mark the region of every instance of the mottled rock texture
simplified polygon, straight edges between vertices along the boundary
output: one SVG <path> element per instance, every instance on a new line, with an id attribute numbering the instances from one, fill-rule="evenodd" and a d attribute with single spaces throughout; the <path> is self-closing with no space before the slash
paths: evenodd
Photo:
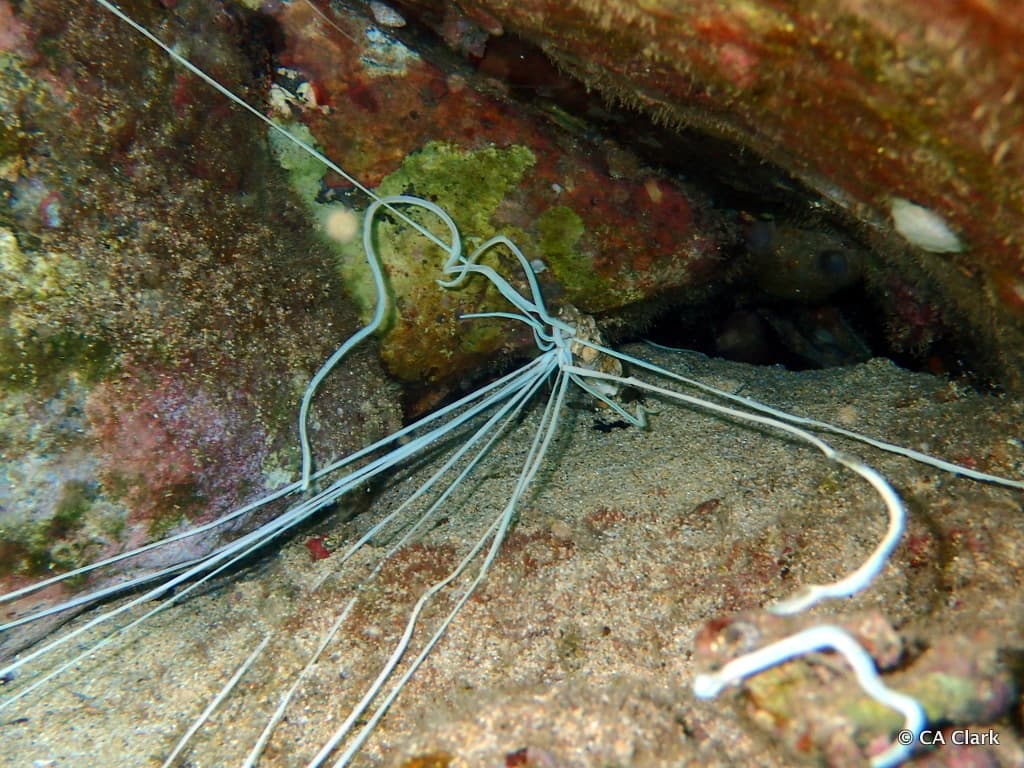
<path id="1" fill-rule="evenodd" d="M 671 124 L 725 139 L 781 166 L 841 209 L 875 247 L 952 324 L 971 337 L 1008 385 L 1024 387 L 1024 97 L 1024 8 L 1015 0 L 967 3 L 956 0 L 808 0 L 800 2 L 705 0 L 459 0 L 408 0 L 398 5 L 414 9 L 443 34 L 459 23 L 493 37 L 517 35 L 537 45 L 563 69 L 616 102 L 625 103 Z M 934 254 L 907 244 L 896 232 L 890 215 L 894 199 L 910 200 L 940 217 L 964 245 L 961 253 Z"/>
<path id="2" fill-rule="evenodd" d="M 358 327 L 357 312 L 343 290 L 330 254 L 306 225 L 305 216 L 268 152 L 263 129 L 95 3 L 3 2 L 0 7 L 0 399 L 3 453 L 0 467 L 0 580 L 6 585 L 72 568 L 193 521 L 208 519 L 287 481 L 297 469 L 296 412 L 306 381 L 337 344 Z M 124 7 L 235 90 L 259 99 L 265 88 L 266 25 L 249 12 L 197 3 L 181 4 L 174 14 L 152 3 L 129 3 Z M 393 427 L 397 420 L 394 394 L 371 351 L 329 382 L 314 411 L 314 439 L 320 457 L 350 451 Z"/>

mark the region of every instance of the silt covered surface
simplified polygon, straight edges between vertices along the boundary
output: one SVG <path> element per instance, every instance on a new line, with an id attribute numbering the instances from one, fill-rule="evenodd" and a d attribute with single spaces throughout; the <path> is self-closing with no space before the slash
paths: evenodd
<path id="1" fill-rule="evenodd" d="M 612 429 L 583 403 L 567 412 L 563 431 L 486 581 L 388 713 L 354 765 L 417 766 L 539 765 L 544 766 L 795 765 L 858 766 L 887 743 L 900 718 L 864 698 L 842 661 L 825 653 L 782 666 L 713 701 L 697 702 L 690 690 L 694 674 L 740 647 L 825 621 L 840 623 L 863 640 L 892 686 L 918 695 L 936 721 L 1000 734 L 1000 747 L 940 748 L 921 759 L 925 765 L 1019 765 L 1024 751 L 1014 717 L 1021 645 L 1024 525 L 1019 494 L 958 479 L 836 440 L 885 473 L 909 504 L 907 536 L 874 586 L 862 595 L 789 620 L 768 619 L 761 608 L 809 583 L 827 581 L 849 571 L 871 550 L 886 525 L 874 492 L 804 446 L 694 411 L 651 402 L 650 430 Z M 195 765 L 240 763 L 283 693 L 371 564 L 390 544 L 383 539 L 341 569 L 336 554 L 422 482 L 436 466 L 428 463 L 396 478 L 368 515 L 327 521 L 308 533 L 338 552 L 317 561 L 303 539 L 182 606 L 174 607 L 64 676 L 62 685 L 13 709 L 4 731 L 5 750 L 20 759 L 80 765 L 91 750 L 117 754 L 121 766 L 148 766 L 163 757 L 254 646 L 267 634 L 271 645 L 183 757 Z M 879 360 L 841 370 L 795 373 L 712 361 L 698 355 L 658 354 L 655 361 L 721 387 L 992 471 L 1016 474 L 1024 458 L 1013 432 L 1022 415 L 1019 401 L 988 399 Z M 428 585 L 445 575 L 497 514 L 521 465 L 538 413 L 495 450 L 480 477 L 461 490 L 418 541 L 399 550 L 369 586 L 271 740 L 261 766 L 305 765 L 373 678 L 400 633 L 411 605 Z M 448 593 L 423 614 L 428 627 L 448 611 Z"/>

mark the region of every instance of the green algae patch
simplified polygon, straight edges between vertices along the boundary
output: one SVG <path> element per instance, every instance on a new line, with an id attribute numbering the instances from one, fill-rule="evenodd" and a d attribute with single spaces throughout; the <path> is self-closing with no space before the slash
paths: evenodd
<path id="1" fill-rule="evenodd" d="M 403 380 L 433 382 L 473 364 L 499 347 L 508 334 L 508 323 L 483 320 L 460 321 L 462 314 L 510 309 L 507 303 L 486 279 L 471 277 L 454 290 L 438 286 L 446 256 L 438 246 L 390 213 L 379 214 L 373 232 L 375 247 L 386 272 L 389 305 L 381 353 L 390 371 Z M 467 256 L 483 241 L 500 234 L 520 243 L 525 239 L 520 230 L 495 224 L 495 215 L 503 205 L 514 204 L 513 195 L 536 160 L 531 150 L 520 146 L 466 150 L 446 143 L 432 142 L 406 158 L 401 167 L 383 180 L 376 192 L 382 196 L 406 194 L 429 200 L 449 213 L 459 229 Z M 354 241 L 340 247 L 339 270 L 346 287 L 357 302 L 364 319 L 368 319 L 375 308 L 376 296 L 361 242 Z M 404 206 L 401 211 L 447 243 L 452 238 L 446 225 L 433 214 L 413 206 Z M 481 262 L 518 281 L 523 270 L 508 252 L 497 249 L 481 257 Z"/>
<path id="2" fill-rule="evenodd" d="M 0 381 L 3 388 L 35 387 L 54 381 L 66 373 L 75 373 L 92 382 L 106 370 L 111 355 L 108 343 L 51 322 L 48 311 L 52 305 L 66 302 L 80 280 L 74 260 L 61 253 L 27 253 L 22 250 L 13 231 L 0 227 L 0 314 L 4 319 L 0 324 Z"/>
<path id="3" fill-rule="evenodd" d="M 410 155 L 396 172 L 384 179 L 377 191 L 379 195 L 414 194 L 430 200 L 449 212 L 466 238 L 478 237 L 484 239 L 497 233 L 489 220 L 511 190 L 521 182 L 525 174 L 536 162 L 534 154 L 524 146 L 513 146 L 506 148 L 489 147 L 473 151 L 463 150 L 453 145 L 440 142 L 430 142 L 419 152 Z"/>
<path id="4" fill-rule="evenodd" d="M 93 528 L 101 518 L 102 505 L 93 510 L 98 496 L 94 485 L 86 481 L 71 479 L 61 484 L 58 498 L 48 514 L 26 519 L 8 518 L 0 525 L 0 551 L 5 555 L 0 560 L 0 574 L 37 575 L 70 570 L 88 563 L 95 547 Z"/>
<path id="5" fill-rule="evenodd" d="M 552 263 L 573 259 L 576 255 L 578 244 L 585 231 L 583 221 L 573 209 L 566 206 L 558 206 L 548 209 L 538 220 L 537 226 L 542 252 Z"/>
<path id="6" fill-rule="evenodd" d="M 268 130 L 268 137 L 272 153 L 280 166 L 286 171 L 290 185 L 307 205 L 314 206 L 321 189 L 321 182 L 326 170 L 322 163 L 295 143 L 274 130 Z M 307 127 L 300 123 L 294 122 L 281 125 L 288 133 L 312 147 L 317 147 L 316 141 Z"/>
<path id="7" fill-rule="evenodd" d="M 6 52 L 0 52 L 0 171 L 4 171 L 3 177 L 7 178 L 14 166 L 21 162 L 21 154 L 30 143 L 29 137 L 16 110 L 8 107 L 20 101 L 40 99 L 46 97 L 44 90 L 36 84 L 23 67 L 18 57 Z"/>
<path id="8" fill-rule="evenodd" d="M 617 294 L 605 279 L 600 278 L 590 260 L 581 252 L 580 243 L 586 231 L 584 222 L 574 210 L 567 206 L 555 206 L 544 212 L 539 218 L 536 226 L 542 257 L 565 290 L 567 297 L 573 304 L 589 308 L 595 303 L 599 304 L 609 296 Z"/>

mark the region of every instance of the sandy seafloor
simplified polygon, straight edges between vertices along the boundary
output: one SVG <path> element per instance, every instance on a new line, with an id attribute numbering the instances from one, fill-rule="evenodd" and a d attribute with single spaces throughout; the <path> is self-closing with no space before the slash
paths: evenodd
<path id="1" fill-rule="evenodd" d="M 827 712 L 830 703 L 854 695 L 855 686 L 838 659 L 820 657 L 778 690 L 763 685 L 758 696 L 732 690 L 715 701 L 697 701 L 691 692 L 696 634 L 710 620 L 757 609 L 807 583 L 831 580 L 858 566 L 885 528 L 884 511 L 868 485 L 804 445 L 693 410 L 648 400 L 651 428 L 601 430 L 582 399 L 571 414 L 492 571 L 356 758 L 357 766 L 613 766 L 865 764 L 856 748 L 882 736 L 857 730 L 846 715 Z M 253 647 L 269 633 L 269 647 L 177 762 L 184 766 L 239 766 L 271 712 L 358 580 L 387 546 L 370 547 L 339 570 L 338 555 L 313 563 L 304 541 L 315 534 L 350 540 L 428 475 L 425 465 L 395 481 L 369 511 L 348 522 L 331 515 L 207 592 L 163 613 L 0 715 L 0 764 L 15 766 L 157 766 Z M 905 541 L 873 588 L 856 598 L 819 607 L 802 622 L 882 613 L 897 629 L 907 652 L 889 679 L 896 687 L 914 676 L 914 663 L 941 640 L 956 640 L 963 656 L 1018 653 L 1024 646 L 1024 494 L 976 483 L 836 438 L 833 443 L 859 455 L 891 478 L 911 509 Z M 1024 476 L 1024 403 L 1015 399 L 985 397 L 940 379 L 901 371 L 886 361 L 817 372 L 794 373 L 644 349 L 642 354 L 722 388 L 998 473 Z M 533 435 L 536 412 L 496 449 L 474 482 L 449 503 L 421 541 L 399 553 L 370 586 L 292 705 L 259 764 L 265 766 L 304 766 L 347 713 L 389 652 L 417 595 L 450 568 L 499 511 Z M 974 752 L 972 765 L 1024 765 L 1018 700 L 996 727 L 1001 746 Z M 931 764 L 962 764 L 968 753 L 948 747 L 931 753 Z M 444 596 L 423 618 L 431 626 L 451 605 Z M 11 693 L 31 678 L 31 671 L 2 692 Z"/>

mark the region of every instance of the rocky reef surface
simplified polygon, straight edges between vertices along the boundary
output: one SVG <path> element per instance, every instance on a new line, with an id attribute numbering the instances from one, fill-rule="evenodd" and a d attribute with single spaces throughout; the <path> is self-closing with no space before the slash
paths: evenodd
<path id="1" fill-rule="evenodd" d="M 691 146 L 728 166 L 735 151 L 708 143 L 711 136 L 776 164 L 835 206 L 900 278 L 901 287 L 879 287 L 892 295 L 888 311 L 896 316 L 909 288 L 934 314 L 972 338 L 1001 378 L 1020 390 L 1024 356 L 1024 99 L 1024 9 L 1014 0 L 968 3 L 951 0 L 810 0 L 806 2 L 703 0 L 681 3 L 670 0 L 458 0 L 404 0 L 398 4 L 438 31 L 456 49 L 466 51 L 466 39 L 476 40 L 475 55 L 489 68 L 487 39 L 523 39 L 585 85 L 692 135 Z M 493 45 L 494 59 L 514 68 L 513 55 L 500 56 L 501 44 Z M 740 184 L 760 180 L 751 173 Z"/>
<path id="2" fill-rule="evenodd" d="M 611 339 L 650 330 L 664 340 L 692 339 L 735 359 L 841 369 L 795 374 L 666 357 L 783 406 L 815 413 L 969 464 L 1019 477 L 1024 308 L 1021 10 L 1013 3 L 643 1 L 311 3 L 136 0 L 122 7 L 184 55 L 381 194 L 420 194 L 450 211 L 470 248 L 499 234 L 522 246 L 552 310 L 595 319 Z M 0 0 L 0 589 L 8 590 L 212 518 L 297 476 L 296 406 L 312 373 L 373 311 L 359 231 L 367 200 L 355 185 L 295 151 L 92 1 Z M 797 756 L 846 766 L 883 744 L 893 724 L 861 700 L 845 678 L 813 662 L 758 679 L 730 704 L 696 704 L 686 694 L 693 670 L 743 638 L 783 631 L 749 612 L 800 584 L 845 571 L 873 539 L 870 502 L 835 471 L 794 459 L 792 446 L 705 420 L 679 431 L 666 413 L 649 433 L 590 428 L 585 402 L 566 438 L 566 456 L 546 474 L 485 588 L 370 747 L 367 762 L 398 758 L 415 765 L 743 762 L 768 750 L 779 765 Z M 946 723 L 983 725 L 1019 706 L 1020 497 L 883 460 L 913 508 L 910 530 L 885 580 L 849 616 L 882 665 Z M 86 666 L 44 724 L 34 715 L 2 726 L 11 755 L 76 761 L 74 701 L 120 689 L 123 700 L 96 708 L 93 732 L 140 765 L 169 745 L 217 682 L 204 671 L 231 668 L 255 635 L 272 628 L 277 657 L 294 662 L 330 618 L 341 581 L 313 593 L 335 544 L 368 524 L 343 515 L 258 568 L 158 620 L 129 668 L 122 652 Z M 317 458 L 344 455 L 532 352 L 534 340 L 524 325 L 460 315 L 507 309 L 497 292 L 478 281 L 450 291 L 436 285 L 442 251 L 389 215 L 374 234 L 387 271 L 389 318 L 377 339 L 326 380 L 311 413 Z M 325 673 L 267 762 L 289 765 L 288 739 L 309 748 L 371 671 L 416 588 L 447 569 L 474 518 L 474 501 L 387 567 L 339 659 L 346 684 Z M 215 764 L 251 734 L 284 674 L 266 672 L 196 749 Z M 868 361 L 880 353 L 940 373 L 966 374 L 998 398 Z M 1019 737 L 1002 719 L 1006 751 L 937 751 L 934 760 L 1020 761 Z M 147 559 L 146 569 L 202 554 L 233 529 Z M 521 289 L 527 282 L 508 252 L 484 257 Z M 158 723 L 145 740 L 126 730 L 125 711 Z M 10 616 L 65 594 L 56 589 L 6 609 Z M 493 479 L 512 473 L 517 444 L 508 444 Z M 6 633 L 5 653 L 33 638 Z M 440 223 L 414 213 L 420 224 L 441 235 Z"/>
<path id="3" fill-rule="evenodd" d="M 2 448 L 0 476 L 0 583 L 7 587 L 74 567 L 223 512 L 279 486 L 296 472 L 296 405 L 312 372 L 360 322 L 338 279 L 331 254 L 310 229 L 258 125 L 237 115 L 219 96 L 94 3 L 8 3 L 0 3 L 0 333 Z M 165 9 L 138 2 L 129 9 L 234 89 L 261 98 L 263 82 L 255 51 L 266 51 L 259 20 L 236 9 L 190 4 L 169 17 Z M 374 354 L 367 352 L 329 382 L 314 414 L 314 438 L 322 458 L 347 453 L 398 424 L 397 399 Z"/>

